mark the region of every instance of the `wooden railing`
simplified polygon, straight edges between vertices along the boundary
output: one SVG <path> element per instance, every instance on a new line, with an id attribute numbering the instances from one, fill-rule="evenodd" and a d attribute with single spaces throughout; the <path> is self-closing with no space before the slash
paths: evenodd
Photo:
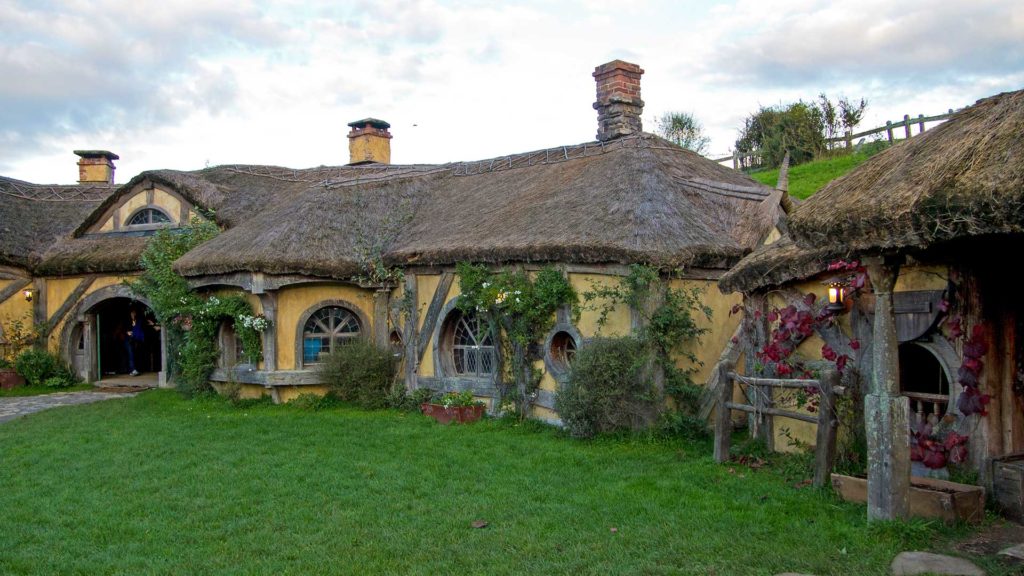
<path id="1" fill-rule="evenodd" d="M 926 421 L 934 426 L 942 416 L 946 413 L 949 402 L 949 395 L 913 392 L 904 392 L 903 395 L 910 399 L 911 423 L 911 427 L 915 430 L 920 426 L 922 422 Z M 927 410 L 930 406 L 931 410 Z"/>
<path id="2" fill-rule="evenodd" d="M 830 148 L 836 148 L 838 143 L 849 149 L 853 147 L 853 140 L 885 132 L 887 140 L 891 145 L 898 137 L 898 129 L 902 127 L 906 139 L 912 138 L 912 126 L 918 125 L 918 135 L 926 130 L 926 123 L 942 122 L 949 119 L 954 113 L 954 109 L 949 109 L 947 113 L 927 117 L 920 113 L 915 119 L 908 115 L 904 115 L 903 119 L 897 122 L 887 121 L 885 125 L 856 133 L 848 131 L 842 136 L 826 139 Z M 755 153 L 737 153 L 728 156 L 713 159 L 716 163 L 731 162 L 734 169 L 755 167 L 761 165 L 760 155 Z"/>
<path id="3" fill-rule="evenodd" d="M 729 367 L 722 371 L 725 375 L 719 386 L 719 395 L 716 407 L 714 450 L 715 462 L 728 462 L 732 430 L 731 410 L 737 410 L 768 418 L 779 416 L 817 424 L 813 485 L 820 488 L 828 482 L 835 454 L 836 433 L 838 425 L 835 404 L 836 395 L 839 389 L 839 374 L 834 371 L 827 372 L 819 379 L 780 379 L 748 377 L 737 374 Z M 772 407 L 773 390 L 778 389 L 799 389 L 816 388 L 819 392 L 819 403 L 816 415 Z M 733 402 L 734 383 L 752 387 L 756 405 Z"/>

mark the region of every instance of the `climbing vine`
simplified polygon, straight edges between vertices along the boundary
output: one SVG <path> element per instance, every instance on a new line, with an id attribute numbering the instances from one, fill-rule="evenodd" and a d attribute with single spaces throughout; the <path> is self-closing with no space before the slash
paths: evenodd
<path id="1" fill-rule="evenodd" d="M 676 274 L 663 278 L 660 269 L 649 265 L 635 264 L 630 266 L 629 273 L 614 286 L 596 285 L 582 295 L 588 306 L 599 312 L 598 324 L 602 327 L 606 325 L 609 314 L 619 306 L 625 304 L 643 319 L 635 329 L 635 335 L 644 347 L 652 353 L 654 360 L 664 373 L 664 393 L 674 400 L 676 411 L 663 413 L 662 427 L 691 436 L 705 434 L 705 425 L 698 417 L 701 388 L 694 383 L 692 377 L 701 364 L 693 351 L 708 329 L 697 323 L 700 317 L 711 320 L 713 311 L 702 302 L 701 288 L 672 288 L 670 281 Z M 679 359 L 685 360 L 686 368 L 678 365 Z"/>
<path id="2" fill-rule="evenodd" d="M 533 368 L 533 363 L 544 356 L 539 344 L 554 325 L 556 311 L 565 304 L 574 307 L 577 302 L 577 294 L 563 273 L 553 267 L 546 267 L 533 274 L 520 270 L 493 271 L 482 265 L 459 263 L 457 267 L 461 293 L 458 303 L 459 310 L 480 314 L 486 321 L 493 335 L 504 334 L 507 338 L 502 340 L 501 352 L 502 360 L 511 359 L 511 375 L 516 387 L 510 391 L 503 381 L 498 383 L 502 401 L 511 395 L 519 417 L 524 418 L 528 415 L 533 393 L 539 384 L 542 373 Z"/>
<path id="3" fill-rule="evenodd" d="M 186 280 L 174 271 L 173 263 L 188 251 L 219 234 L 219 228 L 210 220 L 195 218 L 186 226 L 180 229 L 162 229 L 150 238 L 140 260 L 143 273 L 136 279 L 126 283 L 135 294 L 147 298 L 158 321 L 166 332 L 169 351 L 177 351 L 168 358 L 169 370 L 178 382 L 179 388 L 188 395 L 209 390 L 209 377 L 215 367 L 219 353 L 217 337 L 221 323 L 230 319 L 241 340 L 244 353 L 250 362 L 257 362 L 261 357 L 261 334 L 270 327 L 269 321 L 261 315 L 254 315 L 252 307 L 241 294 L 207 297 L 191 290 Z"/>

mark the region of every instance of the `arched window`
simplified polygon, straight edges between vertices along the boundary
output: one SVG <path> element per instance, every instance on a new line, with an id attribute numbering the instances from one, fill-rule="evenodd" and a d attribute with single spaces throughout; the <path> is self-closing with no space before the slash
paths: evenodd
<path id="1" fill-rule="evenodd" d="M 127 224 L 129 226 L 134 226 L 170 223 L 172 219 L 164 212 L 156 208 L 144 208 L 133 214 Z"/>
<path id="2" fill-rule="evenodd" d="M 898 349 L 900 374 L 900 387 L 902 394 L 910 399 L 911 424 L 915 427 L 926 421 L 933 425 L 950 410 L 950 385 L 949 378 L 938 356 L 927 348 L 912 341 L 900 344 Z"/>
<path id="3" fill-rule="evenodd" d="M 446 321 L 446 326 L 443 334 L 446 359 L 455 375 L 474 376 L 489 376 L 495 372 L 495 348 L 488 324 L 473 313 L 464 313 L 458 310 L 453 310 Z"/>
<path id="4" fill-rule="evenodd" d="M 361 332 L 361 326 L 357 315 L 350 310 L 340 306 L 327 306 L 318 310 L 309 317 L 303 328 L 303 363 L 307 364 L 319 362 L 321 357 L 337 349 L 352 339 L 359 336 Z"/>

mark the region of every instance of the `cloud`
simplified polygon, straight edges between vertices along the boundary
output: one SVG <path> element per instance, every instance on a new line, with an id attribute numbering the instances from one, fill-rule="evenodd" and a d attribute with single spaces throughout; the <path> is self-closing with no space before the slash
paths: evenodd
<path id="1" fill-rule="evenodd" d="M 238 96 L 232 72 L 204 67 L 202 60 L 206 54 L 269 48 L 279 39 L 278 31 L 253 8 L 242 3 L 174 2 L 147 3 L 109 0 L 92 2 L 0 4 L 0 77 L 7 79 L 0 86 L 0 123 L 5 129 L 0 145 L 5 162 L 36 151 L 46 140 L 68 134 L 114 130 L 145 130 L 191 113 L 192 108 L 225 109 Z"/>
<path id="2" fill-rule="evenodd" d="M 700 71 L 712 82 L 781 85 L 824 85 L 846 81 L 866 82 L 880 77 L 890 84 L 956 83 L 969 79 L 1004 74 L 1007 68 L 1024 68 L 1024 4 L 992 1 L 951 2 L 868 0 L 857 2 L 744 2 L 719 12 L 724 24 L 715 30 L 710 44 L 716 47 Z M 741 15 L 747 16 L 742 23 L 736 20 Z"/>

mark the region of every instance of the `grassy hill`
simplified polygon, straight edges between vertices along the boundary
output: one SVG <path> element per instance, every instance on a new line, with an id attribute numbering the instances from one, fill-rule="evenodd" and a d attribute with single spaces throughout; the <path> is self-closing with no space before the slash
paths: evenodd
<path id="1" fill-rule="evenodd" d="M 852 154 L 822 159 L 791 167 L 789 173 L 789 192 L 798 198 L 804 199 L 812 195 L 831 181 L 845 174 L 858 166 L 872 156 L 887 147 L 887 142 L 876 142 L 864 146 Z M 754 171 L 748 174 L 751 178 L 770 186 L 775 186 L 778 178 L 778 169 Z"/>

